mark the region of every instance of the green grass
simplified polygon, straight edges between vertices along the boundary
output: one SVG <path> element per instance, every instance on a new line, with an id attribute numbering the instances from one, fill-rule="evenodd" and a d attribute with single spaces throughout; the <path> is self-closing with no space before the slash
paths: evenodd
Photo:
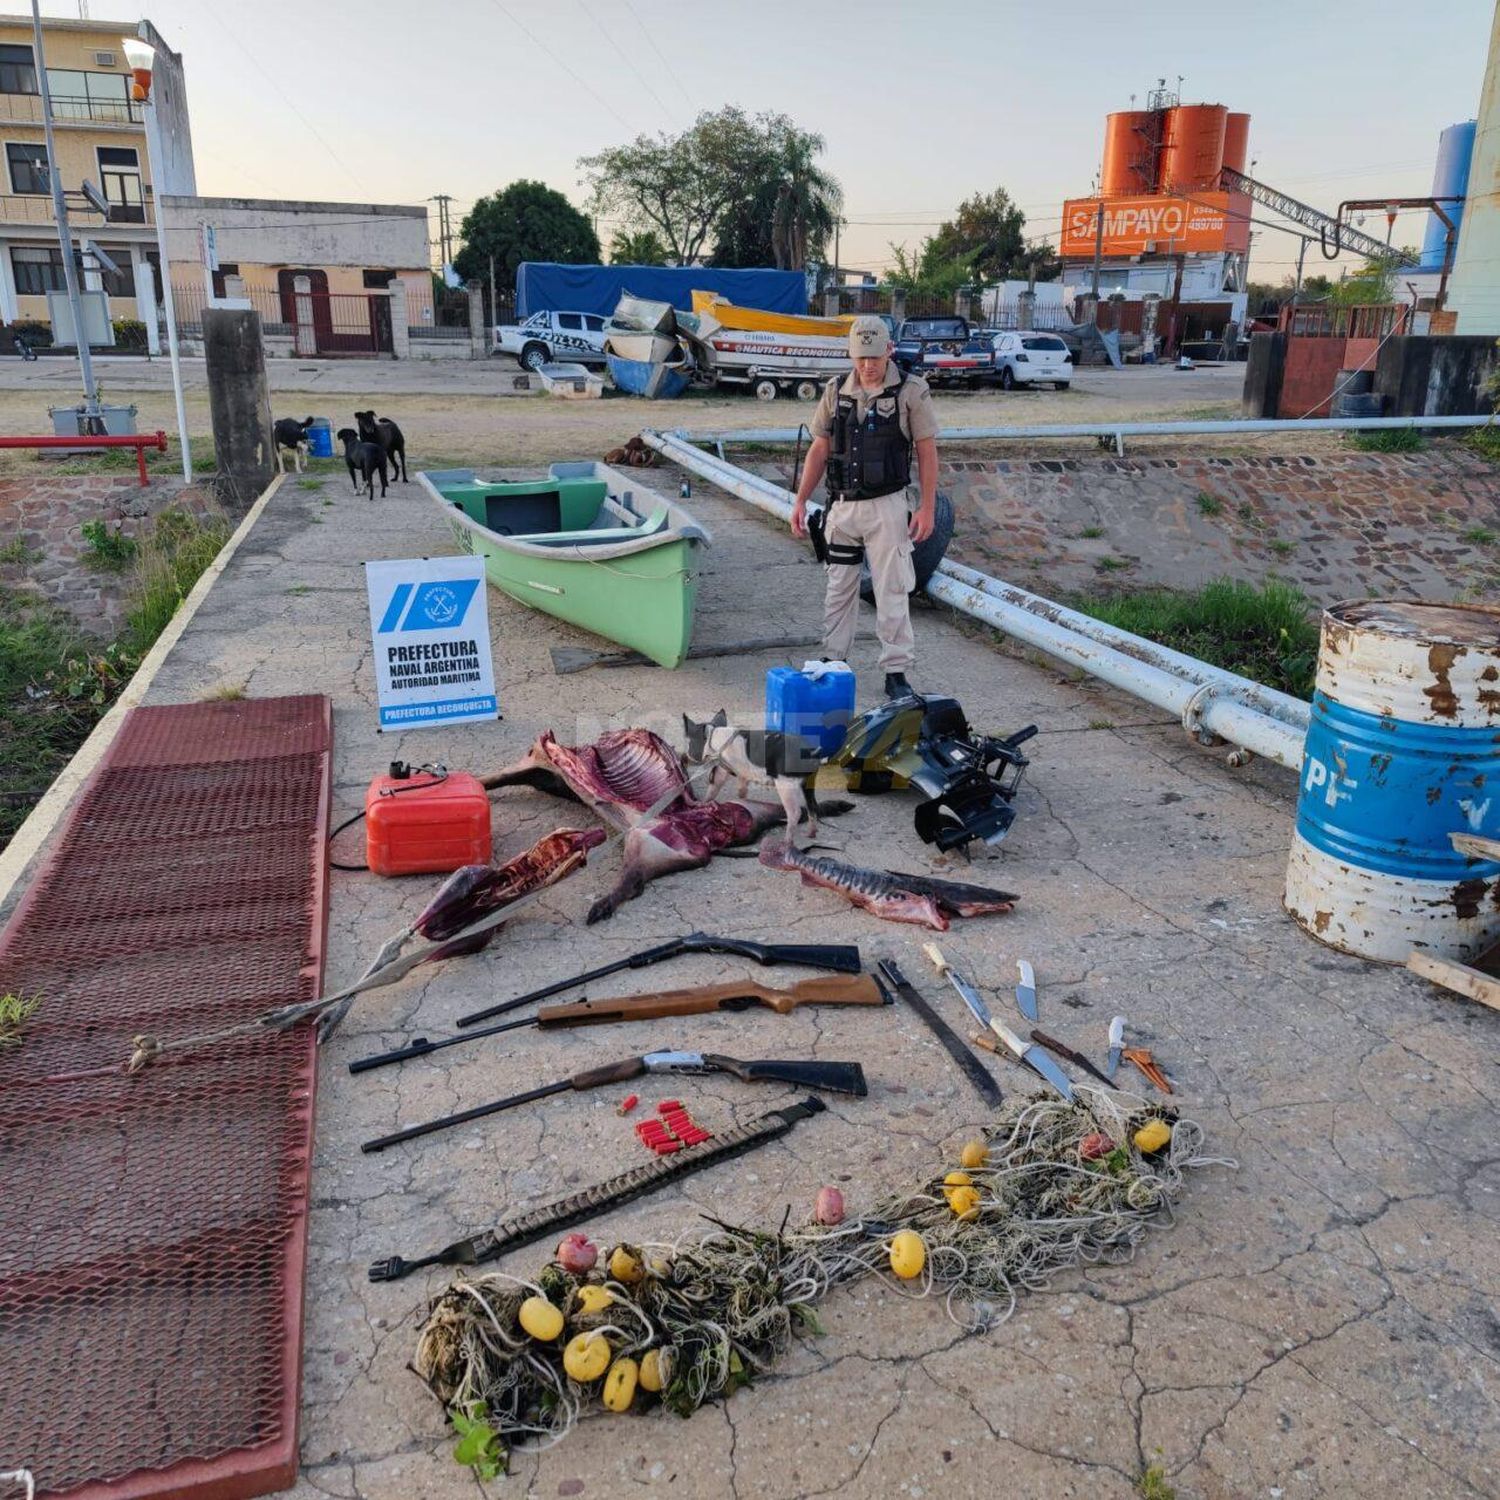
<path id="1" fill-rule="evenodd" d="M 22 566 L 40 559 L 43 554 L 27 545 L 18 534 L 0 548 L 0 565 L 17 565 Z"/>
<path id="2" fill-rule="evenodd" d="M 1422 435 L 1415 427 L 1369 431 L 1360 431 L 1353 433 L 1350 440 L 1353 447 L 1359 451 L 1389 453 L 1420 452 L 1427 446 Z"/>
<path id="3" fill-rule="evenodd" d="M 239 701 L 245 699 L 247 695 L 247 682 L 225 683 L 202 694 L 203 701 Z"/>
<path id="4" fill-rule="evenodd" d="M 0 589 L 0 847 L 7 843 L 37 800 L 104 713 L 229 535 L 229 526 L 222 521 L 203 522 L 175 507 L 159 514 L 151 531 L 139 538 L 127 600 L 126 624 L 118 641 L 105 645 L 81 632 L 66 612 L 20 591 Z"/>
<path id="5" fill-rule="evenodd" d="M 1216 516 L 1222 513 L 1224 507 L 1221 499 L 1206 492 L 1200 491 L 1196 497 L 1196 504 L 1200 513 L 1206 516 Z"/>
<path id="6" fill-rule="evenodd" d="M 81 528 L 86 550 L 86 559 L 90 566 L 107 571 L 121 571 L 136 556 L 137 544 L 132 538 L 123 535 L 118 524 L 112 530 L 104 519 L 95 519 L 84 523 Z"/>
<path id="7" fill-rule="evenodd" d="M 1460 440 L 1464 445 L 1489 462 L 1500 463 L 1500 426 L 1493 424 L 1472 429 L 1469 429 Z"/>
<path id="8" fill-rule="evenodd" d="M 1083 528 L 1078 534 L 1080 538 L 1087 539 L 1097 539 L 1101 538 L 1106 534 L 1103 526 L 1093 525 Z"/>
<path id="9" fill-rule="evenodd" d="M 1168 1482 L 1164 1470 L 1158 1465 L 1151 1465 L 1135 1480 L 1135 1487 L 1143 1500 L 1176 1500 L 1176 1489 Z"/>
<path id="10" fill-rule="evenodd" d="M 1296 548 L 1296 543 L 1286 539 L 1277 538 L 1270 541 L 1269 545 L 1272 551 L 1281 557 L 1288 557 L 1293 554 Z"/>
<path id="11" fill-rule="evenodd" d="M 1461 533 L 1460 539 L 1473 545 L 1488 546 L 1500 540 L 1500 534 L 1487 527 L 1481 526 L 1474 526 Z"/>
<path id="12" fill-rule="evenodd" d="M 108 699 L 95 703 L 85 672 L 68 664 L 89 661 L 100 645 L 82 634 L 67 614 L 26 594 L 0 589 L 0 847 L 9 841 L 32 806 L 100 718 Z"/>
<path id="13" fill-rule="evenodd" d="M 320 480 L 304 477 L 297 480 L 297 484 L 299 488 L 305 491 L 316 491 L 321 490 L 323 486 Z"/>
<path id="14" fill-rule="evenodd" d="M 24 996 L 13 991 L 0 995 L 0 1049 L 17 1047 L 22 1043 L 22 1027 L 38 1010 L 42 1002 L 41 995 Z"/>
<path id="15" fill-rule="evenodd" d="M 1111 730 L 1115 727 L 1113 721 L 1108 719 L 1095 719 L 1089 721 L 1088 728 L 1092 730 L 1100 731 L 1105 730 Z"/>
<path id="16" fill-rule="evenodd" d="M 1129 568 L 1130 564 L 1127 560 L 1112 556 L 1105 556 L 1098 559 L 1096 566 L 1100 572 L 1113 572 L 1122 571 Z"/>
<path id="17" fill-rule="evenodd" d="M 1259 587 L 1227 578 L 1213 581 L 1198 591 L 1177 591 L 1159 588 L 1109 595 L 1082 595 L 1066 601 L 1082 612 L 1303 699 L 1311 697 L 1317 660 L 1318 628 L 1309 601 L 1297 588 L 1275 579 Z"/>
<path id="18" fill-rule="evenodd" d="M 129 652 L 142 656 L 161 634 L 187 594 L 230 537 L 230 527 L 222 519 L 204 523 L 185 511 L 174 508 L 159 513 L 153 530 L 142 542 L 121 645 Z"/>

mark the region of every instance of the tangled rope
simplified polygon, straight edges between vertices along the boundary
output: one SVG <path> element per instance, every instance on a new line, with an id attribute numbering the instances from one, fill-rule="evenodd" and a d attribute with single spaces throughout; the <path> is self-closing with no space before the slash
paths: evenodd
<path id="1" fill-rule="evenodd" d="M 601 1333 L 610 1340 L 612 1362 L 658 1351 L 660 1404 L 683 1416 L 767 1372 L 799 1331 L 822 1332 L 814 1305 L 839 1284 L 875 1273 L 905 1296 L 943 1295 L 949 1317 L 971 1332 L 1008 1319 L 1022 1292 L 1041 1288 L 1064 1267 L 1129 1260 L 1152 1222 L 1178 1198 L 1189 1169 L 1228 1162 L 1203 1155 L 1201 1127 L 1132 1094 L 1081 1088 L 1071 1104 L 1052 1096 L 1008 1102 L 987 1132 L 988 1162 L 967 1173 L 980 1198 L 974 1211 L 960 1218 L 948 1197 L 941 1168 L 913 1191 L 890 1197 L 869 1213 L 834 1226 L 814 1224 L 772 1234 L 718 1223 L 673 1241 L 621 1247 L 644 1274 L 628 1283 L 593 1272 L 580 1278 L 551 1263 L 530 1281 L 499 1273 L 457 1279 L 431 1303 L 412 1366 L 448 1411 L 484 1416 L 504 1453 L 520 1443 L 557 1443 L 599 1400 L 598 1383 L 572 1380 L 563 1369 L 561 1343 L 578 1334 Z M 539 1342 L 520 1330 L 520 1303 L 532 1295 L 545 1297 L 566 1314 L 565 1332 L 557 1341 Z M 901 1281 L 891 1272 L 890 1240 L 904 1229 L 920 1234 L 926 1258 L 919 1278 Z M 1130 1145 L 1132 1133 L 1153 1118 L 1174 1122 L 1166 1149 L 1147 1157 Z M 580 1287 L 604 1285 L 612 1299 L 600 1311 L 586 1311 Z M 1102 1135 L 1109 1137 L 1107 1151 L 1089 1141 Z"/>

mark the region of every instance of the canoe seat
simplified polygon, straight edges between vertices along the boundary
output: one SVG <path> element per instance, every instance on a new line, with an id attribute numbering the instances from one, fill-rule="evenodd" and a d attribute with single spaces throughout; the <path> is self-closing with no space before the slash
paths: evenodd
<path id="1" fill-rule="evenodd" d="M 661 505 L 641 524 L 628 526 L 620 524 L 611 517 L 607 524 L 600 524 L 600 518 L 583 531 L 530 534 L 517 538 L 533 545 L 556 547 L 576 546 L 586 548 L 649 537 L 668 529 L 670 516 L 667 507 Z M 601 517 L 605 516 L 610 502 L 601 507 Z"/>

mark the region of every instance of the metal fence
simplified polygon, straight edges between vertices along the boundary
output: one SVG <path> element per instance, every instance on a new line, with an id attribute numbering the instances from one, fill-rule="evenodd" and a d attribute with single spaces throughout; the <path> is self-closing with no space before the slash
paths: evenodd
<path id="1" fill-rule="evenodd" d="M 393 351 L 393 341 L 388 294 L 380 293 L 328 293 L 321 290 L 299 293 L 287 287 L 246 287 L 235 295 L 249 302 L 261 318 L 263 333 L 269 337 L 298 337 L 298 298 L 306 298 L 302 311 L 302 336 L 297 352 L 309 357 L 372 356 Z M 202 283 L 174 284 L 173 291 L 178 338 L 201 340 L 203 311 L 212 303 Z"/>

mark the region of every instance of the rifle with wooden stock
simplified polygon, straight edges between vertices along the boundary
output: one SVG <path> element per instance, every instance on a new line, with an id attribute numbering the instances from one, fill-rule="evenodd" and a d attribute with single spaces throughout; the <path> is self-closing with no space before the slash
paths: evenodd
<path id="1" fill-rule="evenodd" d="M 421 1036 L 402 1048 L 350 1062 L 349 1071 L 356 1073 L 416 1057 L 462 1042 L 521 1028 L 557 1029 L 566 1027 L 669 1018 L 722 1011 L 740 1011 L 759 1006 L 784 1015 L 803 1005 L 844 1005 L 877 1006 L 894 1002 L 868 973 L 810 978 L 781 989 L 747 978 L 676 990 L 652 992 L 540 1008 L 535 1016 L 503 1023 L 464 1035 L 430 1040 Z"/>

